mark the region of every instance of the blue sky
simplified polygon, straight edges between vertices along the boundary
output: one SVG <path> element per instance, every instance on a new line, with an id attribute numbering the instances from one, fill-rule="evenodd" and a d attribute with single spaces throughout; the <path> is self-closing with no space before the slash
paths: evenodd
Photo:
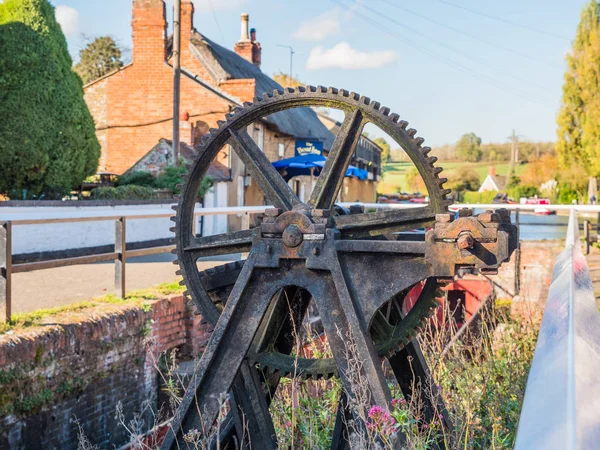
<path id="1" fill-rule="evenodd" d="M 241 12 L 250 13 L 250 26 L 257 29 L 257 37 L 262 46 L 262 70 L 268 74 L 289 70 L 289 50 L 277 44 L 290 45 L 294 48 L 294 75 L 308 84 L 331 85 L 358 92 L 380 102 L 409 122 L 431 146 L 453 143 L 465 132 L 473 131 L 486 142 L 505 142 L 513 129 L 526 140 L 555 140 L 555 118 L 560 103 L 565 53 L 569 50 L 585 0 L 506 0 L 502 2 L 482 0 L 305 0 L 196 0 L 195 28 L 230 49 L 239 38 Z M 131 2 L 127 0 L 53 0 L 74 57 L 84 44 L 81 34 L 92 37 L 109 34 L 126 47 L 131 47 Z M 167 10 L 170 17 L 173 0 L 167 0 Z"/>

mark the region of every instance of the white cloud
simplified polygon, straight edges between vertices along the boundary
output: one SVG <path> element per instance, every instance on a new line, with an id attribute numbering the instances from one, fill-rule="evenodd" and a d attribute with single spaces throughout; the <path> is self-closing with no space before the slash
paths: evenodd
<path id="1" fill-rule="evenodd" d="M 62 29 L 65 35 L 72 35 L 77 33 L 79 29 L 79 14 L 77 10 L 71 7 L 64 5 L 58 5 L 55 9 L 56 14 L 56 18 Z"/>
<path id="2" fill-rule="evenodd" d="M 315 18 L 309 20 L 300 25 L 292 35 L 296 39 L 307 41 L 319 41 L 329 36 L 334 35 L 339 33 L 341 29 L 340 16 L 338 9 L 337 8 L 326 12 Z"/>
<path id="3" fill-rule="evenodd" d="M 354 49 L 346 42 L 340 42 L 330 49 L 325 49 L 319 46 L 313 48 L 310 53 L 306 65 L 307 69 L 312 70 L 331 68 L 348 69 L 371 69 L 380 68 L 393 62 L 398 59 L 398 54 L 392 50 L 365 52 Z"/>
<path id="4" fill-rule="evenodd" d="M 195 11 L 202 12 L 208 12 L 222 10 L 232 10 L 238 8 L 246 3 L 246 0 L 193 0 Z"/>

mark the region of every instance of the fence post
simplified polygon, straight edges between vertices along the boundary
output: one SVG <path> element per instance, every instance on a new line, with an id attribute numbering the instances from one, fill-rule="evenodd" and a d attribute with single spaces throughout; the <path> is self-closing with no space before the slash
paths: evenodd
<path id="1" fill-rule="evenodd" d="M 588 220 L 584 220 L 583 226 L 584 230 L 585 248 L 585 255 L 589 254 L 590 250 L 590 221 Z"/>
<path id="2" fill-rule="evenodd" d="M 126 217 L 120 217 L 115 223 L 115 252 L 117 253 L 117 257 L 115 260 L 115 287 L 117 291 L 117 296 L 121 298 L 125 298 L 126 290 Z"/>
<path id="3" fill-rule="evenodd" d="M 12 270 L 12 225 L 10 221 L 7 221 L 0 226 L 0 322 L 7 322 L 11 320 L 12 298 L 11 286 Z"/>
<path id="4" fill-rule="evenodd" d="M 520 283 L 521 279 L 520 278 L 521 272 L 520 267 L 521 263 L 520 259 L 520 253 L 521 255 L 520 249 L 521 241 L 519 236 L 519 240 L 517 244 L 517 248 L 515 250 L 515 261 L 514 266 L 515 264 L 514 283 L 514 295 L 520 295 Z M 518 228 L 520 221 L 520 210 L 516 209 L 515 219 L 515 223 Z"/>

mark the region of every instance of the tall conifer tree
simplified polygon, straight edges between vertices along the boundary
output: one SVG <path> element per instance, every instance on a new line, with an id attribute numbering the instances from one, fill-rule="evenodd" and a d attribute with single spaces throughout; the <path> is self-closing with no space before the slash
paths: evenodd
<path id="1" fill-rule="evenodd" d="M 0 6 L 0 192 L 8 193 L 11 198 L 56 198 L 80 184 L 86 176 L 94 174 L 97 168 L 100 150 L 92 117 L 83 98 L 82 81 L 72 69 L 72 61 L 68 52 L 65 38 L 55 17 L 54 7 L 46 0 L 4 0 Z"/>

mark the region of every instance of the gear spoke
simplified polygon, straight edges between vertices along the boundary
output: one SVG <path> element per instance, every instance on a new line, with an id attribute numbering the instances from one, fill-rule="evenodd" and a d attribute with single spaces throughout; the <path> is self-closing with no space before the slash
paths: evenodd
<path id="1" fill-rule="evenodd" d="M 346 116 L 343 122 L 331 148 L 323 169 L 317 181 L 309 201 L 310 205 L 317 209 L 330 209 L 333 205 L 341 187 L 347 170 L 355 150 L 365 124 L 365 120 L 360 110 L 354 110 L 346 113 Z"/>
<path id="2" fill-rule="evenodd" d="M 189 244 L 184 249 L 185 252 L 190 254 L 196 259 L 202 257 L 249 252 L 252 244 L 252 236 L 253 230 L 242 230 L 240 231 L 209 236 L 191 238 Z"/>
<path id="3" fill-rule="evenodd" d="M 361 238 L 385 234 L 429 226 L 435 221 L 436 214 L 429 205 L 425 207 L 420 207 L 401 209 L 396 209 L 371 213 L 348 215 L 335 217 L 336 227 L 342 234 L 342 238 Z"/>
<path id="4" fill-rule="evenodd" d="M 293 209 L 293 207 L 301 203 L 295 193 L 279 174 L 262 150 L 255 143 L 245 130 L 237 130 L 232 127 L 229 131 L 231 136 L 230 143 L 248 170 L 261 188 L 268 202 L 274 206 L 287 211 Z"/>

